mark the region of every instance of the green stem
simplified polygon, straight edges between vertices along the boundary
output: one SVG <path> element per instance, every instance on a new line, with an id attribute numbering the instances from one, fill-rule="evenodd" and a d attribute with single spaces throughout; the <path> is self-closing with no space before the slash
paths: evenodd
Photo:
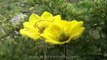
<path id="1" fill-rule="evenodd" d="M 64 60 L 67 60 L 67 44 L 65 42 L 64 47 Z"/>
<path id="2" fill-rule="evenodd" d="M 44 60 L 47 60 L 47 45 L 48 44 L 44 43 Z"/>

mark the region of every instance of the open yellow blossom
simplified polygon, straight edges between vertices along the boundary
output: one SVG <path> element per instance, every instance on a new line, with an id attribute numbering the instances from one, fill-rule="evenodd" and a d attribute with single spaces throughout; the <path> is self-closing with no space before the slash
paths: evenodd
<path id="1" fill-rule="evenodd" d="M 46 11 L 40 16 L 38 15 L 33 13 L 29 18 L 29 21 L 28 22 L 24 22 L 23 24 L 24 28 L 20 30 L 20 32 L 23 36 L 27 36 L 35 40 L 36 40 L 42 37 L 43 38 L 45 38 L 45 41 L 53 44 L 62 44 L 70 42 L 72 40 L 74 40 L 80 37 L 83 32 L 85 28 L 83 27 L 83 23 L 84 22 L 80 21 L 79 22 L 75 20 L 71 21 L 62 20 L 60 15 L 53 16 L 52 14 Z"/>
<path id="2" fill-rule="evenodd" d="M 50 28 L 47 28 L 41 36 L 45 38 L 46 40 L 45 41 L 52 44 L 62 44 L 70 42 L 70 40 L 72 40 L 76 39 L 81 36 L 81 35 L 83 32 L 85 28 L 83 26 L 83 22 L 82 21 L 76 22 L 78 21 L 74 20 L 70 22 L 62 20 L 60 21 L 56 21 L 58 22 L 53 23 L 48 27 Z"/>
<path id="3" fill-rule="evenodd" d="M 61 16 L 59 15 L 54 16 L 50 13 L 46 11 L 44 12 L 42 12 L 44 13 L 40 16 L 36 14 L 33 13 L 29 18 L 29 20 L 30 21 L 26 22 L 23 23 L 24 29 L 21 29 L 20 32 L 23 36 L 27 36 L 31 38 L 36 40 L 36 39 L 40 37 L 40 36 L 44 31 L 47 27 L 48 29 L 48 25 L 49 27 L 51 23 L 61 20 Z"/>

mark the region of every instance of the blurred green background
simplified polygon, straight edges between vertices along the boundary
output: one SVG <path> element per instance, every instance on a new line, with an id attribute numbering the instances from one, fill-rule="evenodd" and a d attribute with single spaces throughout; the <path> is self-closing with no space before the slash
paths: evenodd
<path id="1" fill-rule="evenodd" d="M 0 0 L 0 60 L 107 60 L 107 0 Z M 27 37 L 22 37 L 19 33 L 19 31 L 22 27 L 23 29 L 22 23 L 25 21 L 27 21 L 30 14 L 35 13 L 39 15 L 40 15 L 45 11 L 51 12 L 54 15 L 60 14 L 62 17 L 62 18 L 67 20 L 70 21 L 74 19 L 79 21 L 80 20 L 84 21 L 85 31 L 82 36 L 78 39 L 67 44 L 66 43 L 66 47 L 63 45 L 50 45 L 43 42 L 45 41 L 36 41 L 36 42 L 31 39 Z"/>

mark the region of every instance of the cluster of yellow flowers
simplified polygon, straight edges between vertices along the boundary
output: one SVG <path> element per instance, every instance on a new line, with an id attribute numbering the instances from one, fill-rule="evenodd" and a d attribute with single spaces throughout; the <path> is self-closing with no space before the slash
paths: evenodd
<path id="1" fill-rule="evenodd" d="M 30 21 L 26 22 L 23 23 L 24 27 L 24 28 L 20 30 L 20 32 L 23 36 L 27 36 L 31 38 L 36 41 L 37 40 L 41 38 L 46 42 L 53 44 L 62 44 L 70 42 L 72 40 L 74 40 L 81 36 L 81 35 L 83 32 L 85 28 L 84 26 L 83 28 L 83 21 L 79 21 L 79 22 L 75 20 L 70 21 L 62 20 L 60 15 L 53 16 L 52 14 L 46 11 L 40 16 L 37 16 L 39 15 L 33 13 L 29 18 L 29 20 Z"/>

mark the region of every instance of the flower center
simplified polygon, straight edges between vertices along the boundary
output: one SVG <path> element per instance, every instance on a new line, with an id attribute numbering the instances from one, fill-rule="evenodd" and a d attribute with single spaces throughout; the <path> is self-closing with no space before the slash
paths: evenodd
<path id="1" fill-rule="evenodd" d="M 35 25 L 35 28 L 38 28 L 40 33 L 43 33 L 46 28 L 51 24 L 49 23 L 53 23 L 51 21 L 45 20 L 40 20 L 42 21 L 38 21 Z"/>
<path id="2" fill-rule="evenodd" d="M 69 38 L 69 36 L 68 36 L 63 33 L 60 35 L 59 41 L 62 42 L 67 41 Z"/>
<path id="3" fill-rule="evenodd" d="M 42 32 L 44 31 L 46 27 L 41 27 L 43 28 L 38 28 L 40 33 L 44 33 Z"/>

